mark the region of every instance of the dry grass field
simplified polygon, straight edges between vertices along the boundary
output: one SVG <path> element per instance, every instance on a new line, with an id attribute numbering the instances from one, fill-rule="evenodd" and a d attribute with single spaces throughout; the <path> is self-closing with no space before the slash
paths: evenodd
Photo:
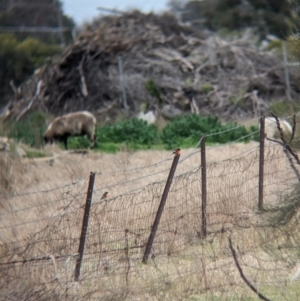
<path id="1" fill-rule="evenodd" d="M 299 214 L 295 215 L 288 224 L 279 226 L 272 223 L 276 211 L 271 211 L 287 201 L 286 196 L 295 189 L 298 180 L 280 146 L 267 146 L 265 152 L 264 201 L 266 212 L 257 211 L 259 158 L 257 142 L 246 144 L 231 144 L 207 148 L 207 237 L 201 237 L 201 174 L 199 149 L 182 150 L 180 159 L 147 264 L 142 264 L 142 258 L 173 158 L 170 152 L 162 151 L 121 152 L 114 155 L 90 152 L 82 154 L 50 149 L 55 155 L 41 159 L 19 160 L 7 154 L 0 154 L 0 183 L 1 187 L 0 202 L 1 229 L 0 234 L 0 300 L 200 300 L 259 300 L 241 278 L 228 245 L 228 237 L 231 237 L 241 267 L 247 279 L 269 300 L 300 300 L 300 277 Z M 96 172 L 93 197 L 79 282 L 73 280 L 90 171 Z M 109 192 L 108 200 L 100 200 L 105 191 Z"/>

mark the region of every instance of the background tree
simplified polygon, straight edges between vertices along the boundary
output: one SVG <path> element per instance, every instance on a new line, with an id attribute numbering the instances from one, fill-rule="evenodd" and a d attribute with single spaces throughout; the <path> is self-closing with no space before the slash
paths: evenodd
<path id="1" fill-rule="evenodd" d="M 221 29 L 237 30 L 252 27 L 262 40 L 269 34 L 275 35 L 281 38 L 289 36 L 300 24 L 296 9 L 292 9 L 291 1 L 285 0 L 206 0 L 198 1 L 194 0 L 188 1 L 182 1 L 184 4 L 182 8 L 179 4 L 180 0 L 172 0 L 168 3 L 172 10 L 180 14 L 183 21 L 191 21 L 194 26 L 207 28 L 213 31 L 217 31 Z"/>
<path id="2" fill-rule="evenodd" d="M 12 79 L 17 86 L 31 76 L 35 69 L 44 64 L 46 59 L 60 52 L 64 46 L 72 41 L 72 30 L 75 25 L 74 21 L 69 17 L 63 14 L 62 9 L 62 2 L 55 0 L 2 0 L 0 3 L 0 80 L 2 84 L 0 87 L 0 107 L 5 103 L 7 99 L 13 92 L 9 84 Z M 63 27 L 69 29 L 65 31 L 60 31 Z"/>
<path id="3" fill-rule="evenodd" d="M 3 27 L 1 31 L 8 30 L 8 27 L 15 27 L 15 31 L 18 27 L 32 27 L 36 29 L 35 31 L 25 32 L 20 32 L 14 31 L 18 39 L 23 39 L 29 36 L 37 38 L 43 42 L 56 44 L 61 43 L 62 39 L 67 43 L 72 41 L 72 29 L 75 25 L 73 19 L 63 14 L 61 1 L 55 0 L 2 0 L 0 8 L 0 26 Z M 54 32 L 41 32 L 41 27 L 52 27 Z M 69 29 L 63 32 L 63 37 L 60 36 L 59 31 L 54 31 L 56 28 L 57 30 L 61 27 Z"/>

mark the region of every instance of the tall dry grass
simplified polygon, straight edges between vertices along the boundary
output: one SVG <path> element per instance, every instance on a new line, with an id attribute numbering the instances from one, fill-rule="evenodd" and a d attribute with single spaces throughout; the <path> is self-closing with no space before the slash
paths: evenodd
<path id="1" fill-rule="evenodd" d="M 231 236 L 244 272 L 253 284 L 274 300 L 297 300 L 299 281 L 289 281 L 295 275 L 299 258 L 299 230 L 298 215 L 288 226 L 275 228 L 268 225 L 269 221 L 264 214 L 257 211 L 258 175 L 258 143 L 249 143 L 207 148 L 207 223 L 208 237 L 201 240 L 201 177 L 199 151 L 183 150 L 181 157 L 154 243 L 148 265 L 141 264 L 141 260 L 171 164 L 172 157 L 169 152 L 159 151 L 135 152 L 125 152 L 114 155 L 91 153 L 84 155 L 61 152 L 51 167 L 46 159 L 19 163 L 26 172 L 15 177 L 23 180 L 13 185 L 13 195 L 7 196 L 0 202 L 8 202 L 10 206 L 1 210 L 1 227 L 0 236 L 1 244 L 0 266 L 2 295 L 13 299 L 14 291 L 31 299 L 101 300 L 256 300 L 255 296 L 242 281 L 233 262 L 226 238 Z M 268 146 L 266 152 L 264 187 L 265 207 L 277 206 L 297 182 L 280 147 Z M 74 272 L 88 181 L 89 171 L 97 172 L 80 282 L 74 282 Z M 104 191 L 109 191 L 108 201 L 100 201 Z"/>

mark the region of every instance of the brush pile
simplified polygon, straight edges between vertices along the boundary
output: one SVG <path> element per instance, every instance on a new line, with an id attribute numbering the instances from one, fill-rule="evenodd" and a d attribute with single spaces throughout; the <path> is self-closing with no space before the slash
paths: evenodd
<path id="1" fill-rule="evenodd" d="M 84 109 L 111 119 L 128 109 L 130 115 L 136 114 L 140 109 L 142 103 L 150 109 L 156 108 L 161 113 L 166 105 L 180 112 L 196 112 L 202 115 L 213 114 L 224 120 L 258 116 L 266 110 L 270 102 L 285 98 L 286 88 L 283 62 L 274 53 L 260 50 L 248 36 L 230 41 L 226 41 L 206 31 L 197 31 L 188 25 L 180 23 L 173 15 L 142 14 L 138 10 L 118 16 L 106 16 L 92 22 L 83 29 L 75 43 L 67 48 L 63 54 L 36 71 L 33 77 L 19 87 L 15 87 L 15 94 L 3 111 L 2 117 L 18 120 L 30 111 L 41 110 L 56 115 Z M 300 92 L 293 89 L 298 81 L 298 74 L 290 74 L 293 97 Z M 125 90 L 126 102 L 123 97 L 122 82 Z"/>

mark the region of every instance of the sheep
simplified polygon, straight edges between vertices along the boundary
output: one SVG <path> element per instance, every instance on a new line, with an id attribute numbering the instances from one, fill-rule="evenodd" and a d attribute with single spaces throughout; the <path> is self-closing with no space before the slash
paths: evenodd
<path id="1" fill-rule="evenodd" d="M 66 149 L 68 149 L 67 140 L 69 136 L 82 136 L 86 134 L 90 142 L 90 146 L 93 147 L 96 141 L 95 129 L 96 125 L 96 119 L 94 115 L 87 111 L 81 111 L 79 112 L 75 112 L 67 114 L 62 116 L 56 117 L 53 121 L 48 127 L 44 134 L 44 140 L 45 144 L 49 143 L 53 144 L 54 140 L 63 141 Z"/>
<path id="2" fill-rule="evenodd" d="M 281 137 L 277 126 L 276 119 L 273 117 L 266 117 L 265 120 L 265 133 L 266 137 L 276 140 L 280 140 L 281 142 Z M 281 119 L 278 118 L 280 125 L 281 128 L 283 132 L 283 136 L 286 142 L 288 142 L 290 139 L 292 135 L 292 131 L 293 131 L 292 127 L 288 121 Z"/>

